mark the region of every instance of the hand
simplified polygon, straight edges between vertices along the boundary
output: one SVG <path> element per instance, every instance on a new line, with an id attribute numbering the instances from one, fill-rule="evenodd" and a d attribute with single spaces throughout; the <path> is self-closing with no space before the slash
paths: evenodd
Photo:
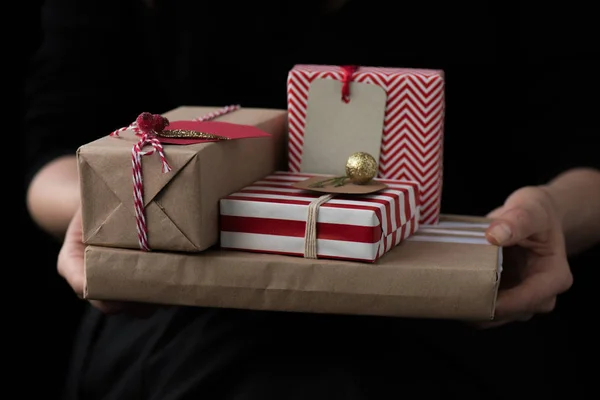
<path id="1" fill-rule="evenodd" d="M 79 297 L 83 299 L 83 294 L 85 285 L 84 270 L 84 254 L 85 246 L 82 241 L 82 221 L 81 208 L 79 208 L 73 217 L 68 226 L 62 246 L 58 256 L 57 266 L 58 272 L 68 283 Z M 143 304 L 122 302 L 112 302 L 91 300 L 90 303 L 95 307 L 104 313 L 111 314 L 127 313 L 137 317 L 146 317 L 151 315 L 156 308 L 155 306 Z"/>
<path id="2" fill-rule="evenodd" d="M 487 215 L 494 220 L 486 232 L 486 237 L 490 243 L 504 247 L 504 261 L 494 320 L 479 325 L 484 328 L 500 326 L 513 321 L 525 321 L 540 313 L 549 313 L 554 310 L 558 295 L 570 289 L 573 282 L 573 278 L 567 258 L 562 226 L 551 196 L 541 187 L 525 187 L 516 191 L 508 198 L 503 206 Z"/>

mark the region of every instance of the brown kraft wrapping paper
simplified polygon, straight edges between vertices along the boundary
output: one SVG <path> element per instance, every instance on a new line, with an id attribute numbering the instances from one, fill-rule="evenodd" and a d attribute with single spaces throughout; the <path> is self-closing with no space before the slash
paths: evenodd
<path id="1" fill-rule="evenodd" d="M 402 243 L 375 264 L 345 261 L 313 260 L 287 256 L 216 250 L 211 250 L 198 254 L 182 254 L 159 252 L 148 253 L 139 251 L 88 246 L 85 253 L 86 279 L 85 297 L 89 299 L 144 302 L 162 304 L 280 311 L 472 320 L 489 320 L 493 318 L 501 268 L 501 249 L 486 242 L 483 233 L 488 221 L 480 219 L 443 216 L 439 225 L 423 227 L 409 239 Z"/>
<path id="2" fill-rule="evenodd" d="M 165 154 L 173 171 L 162 173 L 159 157 L 149 156 L 143 157 L 142 166 L 146 220 L 149 247 L 153 250 L 192 252 L 202 251 L 217 243 L 219 237 L 218 220 L 219 200 L 282 167 L 287 162 L 281 157 L 286 154 L 287 114 L 285 110 L 241 108 L 228 114 L 223 115 L 214 120 L 254 126 L 271 135 L 267 137 L 185 145 L 163 144 Z M 131 150 L 138 139 L 131 130 L 121 132 L 118 138 L 105 136 L 80 147 L 77 152 L 80 181 L 83 224 L 83 238 L 85 244 L 134 249 L 139 249 L 134 206 Z M 215 111 L 219 107 L 189 107 L 183 106 L 163 114 L 171 121 L 190 120 Z"/>

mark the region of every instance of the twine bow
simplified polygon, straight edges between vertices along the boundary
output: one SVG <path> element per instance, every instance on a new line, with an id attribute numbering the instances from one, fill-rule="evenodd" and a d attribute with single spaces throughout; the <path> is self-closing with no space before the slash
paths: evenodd
<path id="1" fill-rule="evenodd" d="M 147 155 L 158 154 L 161 160 L 162 168 L 162 172 L 166 173 L 172 170 L 165 156 L 162 144 L 158 138 L 156 133 L 163 130 L 168 124 L 168 120 L 160 115 L 147 113 L 141 113 L 133 123 L 128 126 L 115 130 L 109 134 L 113 137 L 118 137 L 120 133 L 129 129 L 141 138 L 132 147 L 133 196 L 139 247 L 144 251 L 150 251 L 148 240 L 148 231 L 143 194 L 142 157 Z M 240 105 L 233 105 L 224 107 L 218 110 L 194 119 L 196 121 L 205 121 L 214 119 L 222 115 L 238 110 Z M 149 145 L 153 148 L 144 151 L 144 147 Z"/>

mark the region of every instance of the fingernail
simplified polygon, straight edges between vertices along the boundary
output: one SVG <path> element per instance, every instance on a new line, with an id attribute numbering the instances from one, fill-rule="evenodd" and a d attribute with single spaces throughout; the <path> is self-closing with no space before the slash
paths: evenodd
<path id="1" fill-rule="evenodd" d="M 493 226 L 488 233 L 495 241 L 499 246 L 506 242 L 511 238 L 512 234 L 509 226 L 503 223 Z"/>

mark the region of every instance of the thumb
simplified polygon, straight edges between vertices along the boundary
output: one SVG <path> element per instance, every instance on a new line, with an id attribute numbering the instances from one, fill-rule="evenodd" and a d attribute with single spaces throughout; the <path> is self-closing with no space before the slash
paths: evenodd
<path id="1" fill-rule="evenodd" d="M 509 207 L 494 216 L 494 220 L 490 225 L 486 231 L 486 237 L 490 243 L 500 246 L 512 246 L 533 235 L 547 230 L 550 223 L 542 205 L 536 206 L 536 203 L 524 202 L 521 204 L 508 204 Z"/>
<path id="2" fill-rule="evenodd" d="M 79 297 L 83 296 L 85 281 L 83 270 L 83 265 L 84 261 L 82 256 L 79 258 L 78 252 L 69 245 L 67 243 L 60 251 L 58 256 L 57 267 L 59 275 L 63 277 Z"/>

